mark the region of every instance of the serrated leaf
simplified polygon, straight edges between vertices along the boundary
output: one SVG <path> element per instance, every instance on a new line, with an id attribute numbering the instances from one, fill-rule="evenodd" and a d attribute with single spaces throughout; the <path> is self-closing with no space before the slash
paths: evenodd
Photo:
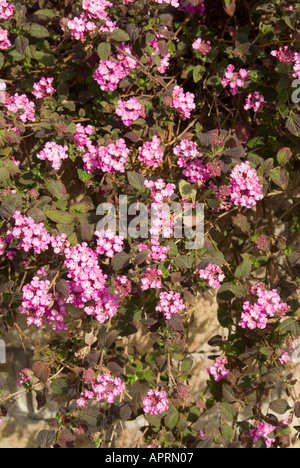
<path id="1" fill-rule="evenodd" d="M 54 431 L 43 430 L 41 431 L 40 431 L 36 439 L 36 445 L 42 448 L 48 448 L 52 447 L 55 443 L 56 439 L 56 432 Z"/>
<path id="2" fill-rule="evenodd" d="M 175 428 L 177 423 L 178 423 L 179 417 L 179 413 L 174 411 L 169 414 L 166 415 L 164 419 L 165 424 L 169 429 L 173 429 Z"/>
<path id="3" fill-rule="evenodd" d="M 252 264 L 251 260 L 247 259 L 240 265 L 236 268 L 235 275 L 236 278 L 247 278 L 250 276 L 252 268 Z"/>
<path id="4" fill-rule="evenodd" d="M 290 148 L 286 147 L 283 147 L 277 154 L 277 160 L 280 165 L 285 165 L 288 163 L 292 156 L 292 152 Z"/>
<path id="5" fill-rule="evenodd" d="M 49 36 L 49 33 L 47 28 L 46 27 L 36 23 L 33 23 L 30 25 L 29 32 L 32 37 L 39 38 L 44 38 Z"/>
<path id="6" fill-rule="evenodd" d="M 222 430 L 222 435 L 225 440 L 230 441 L 233 439 L 234 434 L 233 430 L 230 426 L 226 425 L 224 425 L 221 430 Z"/>
<path id="7" fill-rule="evenodd" d="M 228 384 L 224 384 L 222 387 L 222 390 L 223 396 L 227 401 L 229 403 L 233 403 L 237 401 L 238 399 L 236 390 L 232 386 Z"/>
<path id="8" fill-rule="evenodd" d="M 127 267 L 130 263 L 130 259 L 131 257 L 130 255 L 125 253 L 126 252 L 119 252 L 121 253 L 117 253 L 113 258 L 111 262 L 112 266 L 115 271 L 120 270 Z"/>
<path id="9" fill-rule="evenodd" d="M 130 40 L 130 36 L 124 31 L 120 29 L 116 29 L 113 31 L 112 38 L 115 40 L 119 42 L 125 42 Z"/>
<path id="10" fill-rule="evenodd" d="M 288 172 L 284 169 L 275 169 L 271 171 L 269 175 L 271 180 L 278 186 L 283 190 L 286 190 L 288 186 L 289 182 L 289 176 Z"/>
<path id="11" fill-rule="evenodd" d="M 290 332 L 296 337 L 300 335 L 300 327 L 298 322 L 291 318 L 289 318 L 285 320 L 280 324 L 279 329 L 280 333 L 285 333 Z"/>
<path id="12" fill-rule="evenodd" d="M 277 414 L 284 414 L 290 409 L 291 409 L 289 405 L 286 400 L 282 399 L 277 399 L 273 401 L 272 401 L 269 408 Z"/>
<path id="13" fill-rule="evenodd" d="M 238 413 L 238 411 L 234 406 L 229 404 L 230 403 L 221 403 L 220 408 L 220 412 L 223 419 L 227 421 L 233 422 L 236 417 Z"/>
<path id="14" fill-rule="evenodd" d="M 130 171 L 128 172 L 127 173 L 128 181 L 131 186 L 136 189 L 143 192 L 145 189 L 145 179 L 142 175 L 135 172 Z"/>
<path id="15" fill-rule="evenodd" d="M 64 377 L 60 378 L 59 378 L 52 381 L 51 388 L 54 393 L 58 395 L 65 395 L 68 393 L 68 389 L 70 385 L 70 380 Z"/>
<path id="16" fill-rule="evenodd" d="M 75 435 L 68 429 L 63 429 L 58 435 L 58 445 L 62 448 L 75 448 Z"/>
<path id="17" fill-rule="evenodd" d="M 63 211 L 55 210 L 47 210 L 46 212 L 46 216 L 52 221 L 58 224 L 72 224 L 73 220 L 73 218 L 71 214 L 67 212 Z"/>
<path id="18" fill-rule="evenodd" d="M 46 362 L 36 362 L 32 367 L 33 372 L 36 377 L 43 383 L 46 383 L 48 380 L 50 376 L 50 368 L 48 363 Z"/>
<path id="19" fill-rule="evenodd" d="M 175 257 L 173 261 L 176 266 L 181 269 L 190 269 L 193 267 L 194 263 L 194 258 L 182 255 L 183 256 Z"/>
<path id="20" fill-rule="evenodd" d="M 133 262 L 134 265 L 137 266 L 138 266 L 144 263 L 148 257 L 151 252 L 150 250 L 146 249 L 145 249 L 136 256 Z"/>
<path id="21" fill-rule="evenodd" d="M 111 44 L 106 42 L 104 43 L 100 43 L 97 49 L 97 51 L 101 61 L 106 61 L 111 55 Z"/>
<path id="22" fill-rule="evenodd" d="M 191 199 L 191 200 L 195 199 L 197 195 L 197 191 L 194 185 L 193 185 L 185 180 L 180 180 L 178 185 L 179 187 L 179 191 L 182 197 L 187 199 Z"/>

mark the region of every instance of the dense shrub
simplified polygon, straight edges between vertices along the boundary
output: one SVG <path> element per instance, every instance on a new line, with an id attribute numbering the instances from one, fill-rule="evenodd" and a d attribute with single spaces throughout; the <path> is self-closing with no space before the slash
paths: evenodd
<path id="1" fill-rule="evenodd" d="M 300 66 L 299 45 L 299 3 L 291 0 L 277 0 L 267 3 L 262 0 L 153 0 L 13 1 L 0 0 L 0 62 L 1 90 L 0 128 L 0 217 L 1 291 L 0 329 L 4 340 L 13 331 L 34 353 L 33 369 L 20 369 L 20 392 L 8 396 L 3 383 L 1 398 L 2 418 L 21 392 L 35 392 L 39 410 L 58 394 L 57 418 L 49 422 L 52 429 L 37 436 L 38 446 L 73 447 L 77 435 L 85 433 L 97 447 L 110 447 L 124 422 L 144 415 L 148 423 L 137 444 L 166 447 L 286 447 L 297 440 L 300 428 L 292 417 L 300 417 L 297 389 L 289 361 L 297 359 L 299 331 L 299 151 L 300 124 L 299 105 Z M 218 320 L 224 332 L 210 339 L 211 365 L 207 370 L 207 388 L 194 402 L 189 395 L 189 382 L 193 375 L 194 358 L 186 342 L 194 320 L 195 303 L 202 299 L 213 301 L 218 300 Z M 145 240 L 115 232 L 110 225 L 99 227 L 98 222 L 112 205 L 121 221 L 121 200 L 128 206 L 142 204 L 157 215 Z M 172 236 L 176 215 L 169 222 L 161 203 L 191 208 L 192 224 L 182 239 Z M 204 205 L 205 239 L 195 250 L 189 248 L 197 222 L 196 207 Z M 220 418 L 212 434 L 198 429 L 213 407 L 218 408 Z M 139 337 L 149 335 L 153 348 L 145 349 L 139 346 Z M 134 228 L 134 211 L 128 215 Z M 140 224 L 141 232 L 149 226 Z"/>

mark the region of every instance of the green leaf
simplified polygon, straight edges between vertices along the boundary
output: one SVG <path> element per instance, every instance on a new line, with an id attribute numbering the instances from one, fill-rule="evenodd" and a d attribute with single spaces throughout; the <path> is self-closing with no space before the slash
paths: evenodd
<path id="1" fill-rule="evenodd" d="M 232 386 L 228 384 L 224 384 L 222 387 L 223 396 L 227 401 L 229 403 L 233 403 L 237 401 L 238 399 L 235 389 Z"/>
<path id="2" fill-rule="evenodd" d="M 179 413 L 176 411 L 174 411 L 167 415 L 164 419 L 165 425 L 170 429 L 174 429 L 176 426 L 179 420 Z"/>
<path id="3" fill-rule="evenodd" d="M 234 285 L 236 284 L 228 282 L 222 284 L 218 291 L 218 299 L 222 301 L 227 301 L 231 300 L 235 297 L 239 297 L 237 298 L 243 297 L 247 294 L 247 290 L 244 286 L 238 285 Z"/>
<path id="4" fill-rule="evenodd" d="M 120 270 L 127 267 L 129 265 L 131 256 L 128 254 L 124 252 L 120 252 L 115 255 L 112 260 L 112 266 L 115 271 Z"/>
<path id="5" fill-rule="evenodd" d="M 250 276 L 252 268 L 252 264 L 251 260 L 247 259 L 240 265 L 236 268 L 235 275 L 236 278 L 247 278 Z"/>
<path id="6" fill-rule="evenodd" d="M 45 186 L 48 191 L 55 197 L 58 199 L 59 199 L 65 196 L 67 192 L 66 189 L 65 185 L 59 180 L 51 180 L 48 182 L 46 182 Z"/>
<path id="7" fill-rule="evenodd" d="M 113 31 L 112 38 L 115 40 L 119 42 L 125 42 L 130 40 L 130 36 L 124 31 L 120 29 L 116 29 Z"/>
<path id="8" fill-rule="evenodd" d="M 225 440 L 230 441 L 233 439 L 234 434 L 233 430 L 230 426 L 226 425 L 224 425 L 221 430 L 222 430 L 222 435 Z"/>
<path id="9" fill-rule="evenodd" d="M 97 49 L 97 51 L 101 61 L 106 61 L 111 55 L 111 44 L 106 42 L 102 42 L 104 43 L 100 43 Z"/>
<path id="10" fill-rule="evenodd" d="M 268 357 L 270 357 L 274 352 L 274 350 L 272 348 L 268 347 L 261 347 L 260 349 L 260 353 Z"/>
<path id="11" fill-rule="evenodd" d="M 142 192 L 146 191 L 145 190 L 145 179 L 142 175 L 135 172 L 129 171 L 127 174 L 129 184 L 134 188 Z"/>
<path id="12" fill-rule="evenodd" d="M 39 24 L 33 23 L 30 25 L 29 32 L 32 37 L 39 38 L 44 38 L 49 36 L 49 34 L 48 29 L 44 26 L 43 26 Z"/>
<path id="13" fill-rule="evenodd" d="M 300 327 L 298 322 L 291 318 L 289 318 L 285 320 L 280 324 L 279 329 L 280 333 L 285 333 L 290 332 L 295 336 L 299 336 L 300 334 Z"/>
<path id="14" fill-rule="evenodd" d="M 270 179 L 278 186 L 283 190 L 286 190 L 289 184 L 289 176 L 288 172 L 284 169 L 275 169 L 270 172 Z"/>
<path id="15" fill-rule="evenodd" d="M 203 77 L 206 71 L 206 68 L 202 65 L 197 65 L 197 66 L 193 68 L 193 79 L 195 83 L 198 83 Z"/>
<path id="16" fill-rule="evenodd" d="M 292 156 L 292 152 L 290 148 L 286 147 L 283 147 L 277 154 L 277 160 L 280 165 L 285 165 L 288 163 Z"/>
<path id="17" fill-rule="evenodd" d="M 1 183 L 9 179 L 9 172 L 3 167 L 1 168 L 0 169 L 0 183 Z"/>
<path id="18" fill-rule="evenodd" d="M 190 269 L 193 267 L 194 263 L 194 258 L 182 255 L 183 256 L 176 257 L 173 259 L 174 263 L 178 268 L 183 269 Z"/>
<path id="19" fill-rule="evenodd" d="M 185 180 L 180 180 L 179 183 L 179 191 L 182 197 L 188 199 L 195 200 L 195 199 L 197 195 L 197 191 L 194 185 Z"/>
<path id="20" fill-rule="evenodd" d="M 229 404 L 230 403 L 221 403 L 220 408 L 220 412 L 223 419 L 230 422 L 233 422 L 236 417 L 238 413 L 238 411 L 234 406 Z"/>
<path id="21" fill-rule="evenodd" d="M 58 395 L 63 395 L 67 394 L 70 384 L 70 380 L 66 378 L 62 377 L 54 380 L 53 381 L 51 385 L 51 388 L 54 393 Z"/>
<path id="22" fill-rule="evenodd" d="M 46 216 L 52 221 L 59 224 L 72 224 L 73 220 L 73 216 L 70 213 L 62 211 L 56 210 L 49 210 L 47 211 L 46 212 Z"/>
<path id="23" fill-rule="evenodd" d="M 284 414 L 291 408 L 285 399 L 277 399 L 270 403 L 270 409 L 276 413 L 277 414 Z"/>

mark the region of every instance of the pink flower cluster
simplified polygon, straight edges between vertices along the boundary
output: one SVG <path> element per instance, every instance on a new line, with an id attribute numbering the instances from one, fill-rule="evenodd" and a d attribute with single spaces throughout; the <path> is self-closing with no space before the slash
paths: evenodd
<path id="1" fill-rule="evenodd" d="M 89 136 L 93 135 L 93 134 L 95 130 L 93 126 L 89 125 L 85 127 L 81 124 L 79 122 L 76 126 L 76 132 L 74 136 L 74 140 L 77 147 L 78 151 L 82 152 L 87 150 L 88 148 L 92 146 L 92 142 Z"/>
<path id="2" fill-rule="evenodd" d="M 161 143 L 160 139 L 156 136 L 154 136 L 150 142 L 146 142 L 140 149 L 139 147 L 139 160 L 143 162 L 146 165 L 153 167 L 158 167 L 160 163 L 161 163 L 163 159 L 164 153 L 163 149 L 161 147 Z"/>
<path id="3" fill-rule="evenodd" d="M 208 172 L 210 177 L 220 177 L 222 173 L 222 168 L 223 170 L 224 165 L 221 161 L 215 160 L 206 164 L 206 168 Z"/>
<path id="4" fill-rule="evenodd" d="M 183 173 L 187 178 L 189 182 L 194 183 L 200 182 L 204 183 L 208 180 L 210 173 L 202 162 L 201 159 L 197 158 L 200 154 L 197 148 L 197 144 L 195 142 L 188 140 L 182 140 L 179 145 L 174 148 L 173 152 L 178 158 L 177 162 L 178 166 L 184 168 Z"/>
<path id="5" fill-rule="evenodd" d="M 160 301 L 157 307 L 156 306 L 156 311 L 164 313 L 165 319 L 170 320 L 173 315 L 176 314 L 181 311 L 185 310 L 185 306 L 180 296 L 180 293 L 176 293 L 173 291 L 169 291 L 171 292 L 164 292 L 160 293 Z"/>
<path id="6" fill-rule="evenodd" d="M 112 91 L 116 90 L 120 81 L 129 75 L 131 71 L 137 67 L 137 60 L 134 58 L 132 58 L 132 52 L 129 46 L 121 45 L 120 47 L 122 50 L 116 55 L 112 57 L 105 61 L 101 61 L 94 75 L 95 80 L 103 91 Z"/>
<path id="7" fill-rule="evenodd" d="M 34 90 L 32 93 L 36 98 L 37 99 L 43 99 L 47 97 L 47 96 L 51 96 L 55 91 L 54 87 L 52 86 L 54 78 L 50 77 L 48 78 L 42 77 L 41 80 L 33 85 Z"/>
<path id="8" fill-rule="evenodd" d="M 137 120 L 141 116 L 145 117 L 145 111 L 144 107 L 140 104 L 138 99 L 135 97 L 133 97 L 126 101 L 119 100 L 117 104 L 116 114 L 121 117 L 122 121 L 125 126 L 131 126 L 133 122 Z"/>
<path id="9" fill-rule="evenodd" d="M 158 179 L 156 182 L 148 180 L 145 180 L 145 185 L 149 190 L 150 188 L 151 196 L 155 204 L 161 205 L 166 200 L 170 199 L 175 192 L 176 186 L 173 184 L 169 184 L 171 183 L 166 184 L 163 179 Z"/>
<path id="10" fill-rule="evenodd" d="M 104 255 L 109 258 L 113 258 L 116 253 L 122 252 L 124 241 L 124 237 L 115 235 L 110 229 L 105 231 L 96 231 L 95 234 L 97 237 L 97 245 L 96 252 L 100 255 Z"/>
<path id="11" fill-rule="evenodd" d="M 39 254 L 43 251 L 48 249 L 51 241 L 51 235 L 47 233 L 43 223 L 37 224 L 34 221 L 31 217 L 22 216 L 18 210 L 13 217 L 15 224 L 12 230 L 7 231 L 6 241 L 9 243 L 16 239 L 20 240 L 20 243 L 16 246 L 13 247 L 18 250 L 23 250 L 28 253 L 32 248 L 35 253 Z"/>
<path id="12" fill-rule="evenodd" d="M 144 398 L 143 403 L 143 407 L 145 414 L 156 415 L 160 414 L 166 411 L 168 411 L 169 407 L 169 402 L 165 391 L 153 390 L 149 390 L 146 397 Z"/>
<path id="13" fill-rule="evenodd" d="M 179 158 L 177 162 L 178 166 L 184 168 L 189 161 L 193 160 L 198 157 L 200 153 L 199 152 L 197 148 L 197 144 L 195 142 L 185 139 L 186 140 L 181 140 L 180 144 L 176 146 L 173 150 L 174 154 Z"/>
<path id="14" fill-rule="evenodd" d="M 289 354 L 285 351 L 281 349 L 278 350 L 279 354 L 278 359 L 281 364 L 285 364 L 291 361 L 291 358 Z"/>
<path id="15" fill-rule="evenodd" d="M 0 0 L 0 19 L 5 20 L 9 19 L 13 14 L 14 13 L 15 7 L 7 2 L 6 0 Z"/>
<path id="16" fill-rule="evenodd" d="M 223 379 L 227 378 L 227 375 L 228 377 L 230 371 L 225 367 L 228 363 L 227 358 L 225 357 L 219 357 L 214 361 L 216 362 L 207 369 L 206 370 L 214 379 L 217 383 Z"/>
<path id="17" fill-rule="evenodd" d="M 53 302 L 53 298 L 52 294 L 48 292 L 50 288 L 50 281 L 41 281 L 38 277 L 34 277 L 30 283 L 24 286 L 22 290 L 23 296 L 22 304 L 19 308 L 19 313 L 27 315 L 27 323 L 29 327 L 32 323 L 38 327 L 41 327 L 43 323 L 43 317 L 45 316 Z"/>
<path id="18" fill-rule="evenodd" d="M 239 324 L 243 329 L 249 328 L 250 329 L 266 329 L 269 318 L 280 317 L 284 317 L 289 307 L 286 303 L 283 302 L 275 289 L 268 291 L 265 289 L 264 285 L 258 283 L 251 289 L 251 293 L 256 297 L 257 301 L 253 304 L 248 301 L 243 304 L 243 311 L 241 316 L 241 320 Z"/>
<path id="19" fill-rule="evenodd" d="M 70 247 L 70 244 L 67 239 L 67 235 L 64 233 L 62 233 L 62 234 L 56 237 L 52 237 L 51 240 L 51 245 L 54 251 L 57 255 L 64 252 L 65 250 L 66 249 Z"/>
<path id="20" fill-rule="evenodd" d="M 162 271 L 160 269 L 148 268 L 147 267 L 145 275 L 141 280 L 141 288 L 144 292 L 145 291 L 149 289 L 161 289 L 162 287 L 161 279 L 160 279 L 163 275 Z"/>
<path id="21" fill-rule="evenodd" d="M 97 19 L 106 19 L 107 17 L 107 13 L 105 9 L 112 6 L 112 3 L 106 0 L 83 0 L 82 3 L 82 7 L 85 12 L 91 17 Z"/>
<path id="22" fill-rule="evenodd" d="M 208 54 L 211 50 L 212 49 L 210 41 L 206 41 L 199 37 L 192 45 L 193 49 L 198 51 L 204 56 Z"/>
<path id="23" fill-rule="evenodd" d="M 17 380 L 17 387 L 19 388 L 23 385 L 29 385 L 27 384 L 31 383 L 32 379 L 31 371 L 29 369 L 25 368 L 24 369 L 23 368 L 19 374 L 20 378 L 20 379 Z"/>
<path id="24" fill-rule="evenodd" d="M 201 279 L 205 279 L 208 283 L 210 287 L 214 289 L 218 289 L 225 278 L 225 276 L 219 266 L 213 264 L 209 264 L 206 268 L 207 269 L 201 269 L 196 271 L 196 272 L 200 277 Z"/>
<path id="25" fill-rule="evenodd" d="M 166 184 L 161 178 L 155 182 L 147 180 L 145 180 L 145 186 L 150 189 L 151 196 L 154 202 L 151 206 L 152 210 L 152 219 L 150 232 L 152 237 L 157 238 L 162 234 L 166 238 L 170 238 L 173 232 L 173 228 L 175 224 L 175 220 L 172 220 L 170 216 L 170 212 L 164 204 L 164 200 L 167 202 L 174 193 L 175 189 L 176 188 L 174 184 Z"/>
<path id="26" fill-rule="evenodd" d="M 25 123 L 28 121 L 35 121 L 35 104 L 29 100 L 25 94 L 21 95 L 17 93 L 13 96 L 8 96 L 5 106 L 7 110 L 7 116 L 10 112 L 14 114 L 18 114 L 18 119 Z"/>
<path id="27" fill-rule="evenodd" d="M 240 69 L 238 72 L 234 72 L 235 68 L 234 65 L 230 64 L 227 68 L 226 73 L 225 71 L 225 76 L 222 81 L 222 85 L 226 88 L 229 84 L 230 92 L 232 95 L 236 95 L 238 91 L 238 88 L 243 88 L 245 84 L 245 81 L 249 79 L 249 75 L 248 71 L 244 69 Z"/>
<path id="28" fill-rule="evenodd" d="M 220 206 L 217 211 L 224 210 L 228 210 L 232 207 L 231 194 L 231 188 L 230 186 L 222 185 L 215 185 L 212 181 L 211 183 L 210 181 L 209 186 L 214 192 L 216 197 L 219 201 L 220 202 Z"/>
<path id="29" fill-rule="evenodd" d="M 76 307 L 84 309 L 86 315 L 94 316 L 99 323 L 103 323 L 108 319 L 116 314 L 119 306 L 116 296 L 110 293 L 106 285 L 107 276 L 103 274 L 102 270 L 99 266 L 97 253 L 90 249 L 86 243 L 82 243 L 77 245 L 71 249 L 65 249 L 65 265 L 68 270 L 68 276 L 71 280 L 69 284 L 70 288 L 70 295 L 66 303 L 72 303 Z"/>
<path id="30" fill-rule="evenodd" d="M 187 179 L 188 181 L 192 183 L 196 183 L 201 182 L 203 185 L 209 178 L 209 173 L 206 167 L 199 158 L 195 160 L 185 164 L 185 169 L 183 170 L 183 174 Z"/>
<path id="31" fill-rule="evenodd" d="M 58 170 L 61 168 L 62 160 L 67 159 L 68 159 L 68 147 L 59 145 L 54 142 L 47 142 L 44 147 L 42 151 L 41 151 L 37 154 L 37 158 L 41 160 L 47 160 L 51 162 L 52 162 L 52 167 L 54 170 Z"/>
<path id="32" fill-rule="evenodd" d="M 129 280 L 126 276 L 120 276 L 116 278 L 115 283 L 115 294 L 121 298 L 128 297 L 131 293 L 131 284 Z"/>
<path id="33" fill-rule="evenodd" d="M 150 249 L 150 252 L 148 258 L 146 259 L 146 263 L 150 264 L 151 259 L 153 260 L 157 260 L 161 262 L 163 262 L 167 259 L 167 255 L 171 247 L 167 246 L 161 246 L 159 240 L 155 238 L 152 238 L 150 242 L 150 246 L 149 246 L 145 244 L 140 244 L 138 247 L 140 253 L 144 250 Z"/>
<path id="34" fill-rule="evenodd" d="M 264 106 L 265 102 L 265 99 L 263 95 L 262 95 L 257 91 L 252 94 L 251 93 L 247 96 L 246 101 L 246 105 L 245 103 L 244 109 L 247 110 L 253 109 L 255 113 L 256 112 L 257 112 Z"/>
<path id="35" fill-rule="evenodd" d="M 0 48 L 1 50 L 5 50 L 11 47 L 11 43 L 9 39 L 8 38 L 8 32 L 5 30 L 1 28 L 0 29 Z"/>
<path id="36" fill-rule="evenodd" d="M 154 49 L 151 55 L 150 59 L 150 63 L 153 63 L 153 58 L 151 57 L 158 56 L 160 57 L 160 62 L 161 62 L 159 66 L 157 66 L 157 69 L 159 73 L 164 74 L 169 66 L 170 62 L 171 54 L 169 53 L 163 55 L 159 47 L 159 42 L 157 38 L 153 40 L 153 41 L 149 43 L 150 47 Z"/>
<path id="37" fill-rule="evenodd" d="M 178 87 L 180 86 L 175 86 L 173 91 L 172 100 L 170 107 L 175 109 L 178 110 L 178 111 L 181 116 L 183 120 L 185 120 L 191 117 L 191 112 L 195 109 L 196 109 L 195 99 L 195 95 L 194 94 L 189 92 L 185 93 L 184 92 L 183 88 Z"/>
<path id="38" fill-rule="evenodd" d="M 162 4 L 166 3 L 164 4 L 169 4 L 175 8 L 177 8 L 181 5 L 180 4 L 178 0 L 155 0 L 156 3 Z"/>
<path id="39" fill-rule="evenodd" d="M 125 165 L 129 154 L 129 150 L 126 146 L 124 139 L 119 139 L 114 143 L 104 146 L 99 147 L 97 153 L 97 157 L 99 165 L 99 169 L 103 172 L 110 172 L 108 173 L 118 172 L 125 173 Z"/>
<path id="40" fill-rule="evenodd" d="M 88 386 L 88 389 L 85 389 L 83 394 L 77 401 L 77 406 L 85 408 L 88 406 L 88 401 L 95 399 L 96 401 L 100 401 L 105 400 L 109 403 L 113 403 L 116 397 L 118 397 L 125 390 L 125 386 L 119 377 L 113 377 L 108 373 L 106 374 L 98 375 L 96 379 L 95 378 L 93 382 L 89 377 L 89 380 L 84 383 Z M 89 369 L 86 374 L 90 373 L 93 374 L 93 370 Z"/>
<path id="41" fill-rule="evenodd" d="M 258 201 L 262 200 L 264 197 L 262 191 L 262 186 L 259 181 L 259 178 L 255 170 L 256 169 L 251 169 L 250 163 L 246 161 L 233 169 L 230 175 L 231 187 L 231 199 L 234 205 L 240 205 L 245 207 L 250 208 L 256 205 Z"/>
<path id="42" fill-rule="evenodd" d="M 92 34 L 96 32 L 97 28 L 96 24 L 93 22 L 88 20 L 84 13 L 79 17 L 75 17 L 71 20 L 67 18 L 63 18 L 61 21 L 61 27 L 64 32 L 70 32 L 71 36 L 77 40 L 81 40 L 82 42 L 86 42 L 86 35 Z"/>
<path id="43" fill-rule="evenodd" d="M 258 423 L 255 429 L 251 430 L 250 433 L 253 438 L 253 444 L 256 445 L 256 444 L 260 438 L 263 438 L 266 444 L 266 448 L 271 448 L 274 443 L 275 443 L 276 439 L 275 437 L 270 437 L 270 434 L 274 432 L 277 428 L 274 426 L 270 424 Z"/>
<path id="44" fill-rule="evenodd" d="M 292 75 L 296 78 L 300 79 L 300 53 L 298 52 L 299 53 L 295 53 L 294 60 L 294 64 L 293 68 L 294 74 Z"/>
<path id="45" fill-rule="evenodd" d="M 272 50 L 271 53 L 272 56 L 277 58 L 280 62 L 289 63 L 294 61 L 295 57 L 295 56 L 294 52 L 289 49 L 289 46 L 283 46 L 285 47 L 280 47 L 278 51 L 276 50 Z"/>
<path id="46" fill-rule="evenodd" d="M 109 143 L 104 146 L 94 146 L 89 138 L 86 138 L 85 143 L 87 146 L 87 152 L 83 156 L 84 168 L 88 173 L 93 173 L 98 169 L 102 171 L 111 173 L 118 172 L 125 173 L 125 165 L 129 154 L 129 150 L 126 146 L 124 139 L 120 139 L 113 143 Z M 82 133 L 80 137 L 83 137 Z M 81 139 L 81 144 L 83 141 Z"/>

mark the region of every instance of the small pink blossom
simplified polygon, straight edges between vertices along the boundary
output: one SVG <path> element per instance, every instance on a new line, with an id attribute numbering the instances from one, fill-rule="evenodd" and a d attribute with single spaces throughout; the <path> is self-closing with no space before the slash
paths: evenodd
<path id="1" fill-rule="evenodd" d="M 155 135 L 150 142 L 146 142 L 140 149 L 139 147 L 139 158 L 144 164 L 149 166 L 152 167 L 158 167 L 161 162 L 162 162 L 164 154 L 164 152 L 161 146 L 161 142 L 159 138 Z"/>
<path id="2" fill-rule="evenodd" d="M 227 378 L 227 375 L 228 377 L 230 371 L 225 367 L 228 362 L 226 357 L 218 357 L 213 365 L 210 366 L 206 371 L 213 377 L 216 382 L 218 382 L 223 379 Z"/>
<path id="3" fill-rule="evenodd" d="M 145 414 L 156 415 L 160 414 L 168 410 L 169 408 L 169 402 L 165 391 L 151 390 L 149 390 L 146 397 L 144 398 L 143 403 L 143 407 Z"/>

